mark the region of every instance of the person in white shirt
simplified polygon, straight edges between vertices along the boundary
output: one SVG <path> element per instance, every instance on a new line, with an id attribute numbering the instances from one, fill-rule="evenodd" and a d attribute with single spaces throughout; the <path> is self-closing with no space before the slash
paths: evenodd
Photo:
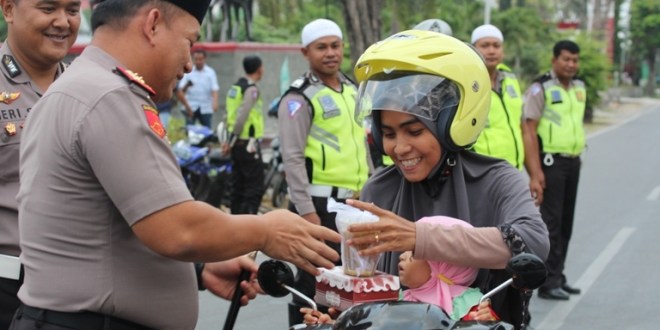
<path id="1" fill-rule="evenodd" d="M 188 124 L 194 124 L 197 119 L 203 126 L 211 127 L 213 113 L 218 110 L 218 96 L 219 86 L 215 70 L 206 64 L 206 59 L 207 55 L 204 49 L 199 48 L 192 51 L 192 56 L 194 64 L 194 69 L 190 72 L 184 75 L 178 85 L 177 92 L 177 97 L 181 102 L 186 111 Z"/>

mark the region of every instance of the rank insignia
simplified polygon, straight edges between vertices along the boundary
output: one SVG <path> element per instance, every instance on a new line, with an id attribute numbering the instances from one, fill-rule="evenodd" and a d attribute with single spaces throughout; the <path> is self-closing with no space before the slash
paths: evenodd
<path id="1" fill-rule="evenodd" d="M 142 105 L 143 110 L 145 114 L 148 124 L 152 131 L 161 138 L 166 137 L 166 131 L 161 122 L 158 113 L 157 109 L 149 105 Z"/>
<path id="2" fill-rule="evenodd" d="M 21 71 L 18 65 L 12 56 L 5 54 L 2 59 L 2 63 L 5 68 L 11 77 L 13 78 L 21 74 Z"/>
<path id="3" fill-rule="evenodd" d="M 20 96 L 20 92 L 11 92 L 3 91 L 5 92 L 0 92 L 0 102 L 7 104 L 11 104 L 14 101 Z"/>
<path id="4" fill-rule="evenodd" d="M 12 136 L 16 135 L 16 126 L 14 123 L 10 122 L 5 125 L 5 132 L 6 132 L 8 136 Z"/>
<path id="5" fill-rule="evenodd" d="M 130 70 L 120 67 L 116 67 L 114 71 L 122 76 L 128 80 L 128 81 L 137 85 L 146 91 L 152 96 L 157 93 L 146 83 L 142 77 Z"/>

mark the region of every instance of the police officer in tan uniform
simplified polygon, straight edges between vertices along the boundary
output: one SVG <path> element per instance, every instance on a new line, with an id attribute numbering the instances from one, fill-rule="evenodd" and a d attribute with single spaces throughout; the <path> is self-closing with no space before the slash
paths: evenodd
<path id="1" fill-rule="evenodd" d="M 292 83 L 289 89 L 282 98 L 278 110 L 278 120 L 282 154 L 290 196 L 289 209 L 298 213 L 310 222 L 336 230 L 335 213 L 327 212 L 328 197 L 343 201 L 347 198 L 355 198 L 367 179 L 371 167 L 365 129 L 354 120 L 357 92 L 355 85 L 340 71 L 343 54 L 342 32 L 335 22 L 325 19 L 318 19 L 306 24 L 301 34 L 303 54 L 310 63 L 310 70 Z M 295 287 L 310 297 L 314 295 L 314 277 L 299 271 Z M 306 303 L 293 296 L 293 302 L 289 306 L 289 325 L 302 323 L 302 315 L 298 309 Z M 338 251 L 340 245 L 329 243 Z"/>
<path id="2" fill-rule="evenodd" d="M 20 234 L 25 281 L 19 292 L 21 303 L 10 329 L 194 329 L 198 313 L 198 284 L 223 297 L 231 297 L 240 270 L 256 271 L 256 265 L 246 257 L 234 258 L 250 251 L 261 250 L 271 257 L 290 261 L 309 272 L 318 273 L 316 266 L 331 267 L 339 256 L 321 241 L 339 241 L 339 235 L 323 227 L 310 224 L 291 212 L 280 210 L 263 215 L 229 215 L 207 204 L 193 200 L 184 183 L 154 103 L 170 98 L 176 79 L 192 69 L 190 49 L 199 36 L 199 27 L 211 0 L 107 0 L 95 5 L 92 15 L 93 41 L 33 108 L 24 128 L 21 147 L 21 187 L 18 195 Z M 256 295 L 256 286 L 247 281 L 241 283 L 243 305 Z M 206 262 L 197 279 L 193 262 Z"/>
<path id="3" fill-rule="evenodd" d="M 55 79 L 63 72 L 65 65 L 61 62 L 75 41 L 80 23 L 80 0 L 64 0 L 54 1 L 44 6 L 53 11 L 43 11 L 35 6 L 36 0 L 1 0 L 2 12 L 8 28 L 8 35 L 0 50 L 0 235 L 0 329 L 7 329 L 20 302 L 16 295 L 22 282 L 20 274 L 18 223 L 18 207 L 16 198 L 19 188 L 19 147 L 25 120 L 32 107 Z"/>

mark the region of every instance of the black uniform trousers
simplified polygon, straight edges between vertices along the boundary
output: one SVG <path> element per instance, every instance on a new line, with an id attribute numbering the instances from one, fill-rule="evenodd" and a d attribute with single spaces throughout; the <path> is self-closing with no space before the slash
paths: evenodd
<path id="1" fill-rule="evenodd" d="M 14 315 L 21 302 L 20 301 L 17 296 L 18 291 L 23 281 L 3 278 L 0 278 L 0 329 L 8 329 Z"/>
<path id="2" fill-rule="evenodd" d="M 566 281 L 563 271 L 568 248 L 572 233 L 581 163 L 580 157 L 566 157 L 559 155 L 553 155 L 553 163 L 549 166 L 543 163 L 544 153 L 541 160 L 546 186 L 544 190 L 543 202 L 540 207 L 540 212 L 549 232 L 550 250 L 546 263 L 548 271 L 548 277 L 542 287 L 548 289 L 562 286 Z"/>
<path id="3" fill-rule="evenodd" d="M 320 218 L 322 226 L 338 232 L 335 220 L 336 214 L 327 212 L 327 204 L 328 198 L 322 197 L 314 197 L 313 195 L 312 199 L 316 212 Z M 316 282 L 315 277 L 311 274 L 299 270 L 296 275 L 295 281 L 293 287 L 309 298 L 314 299 Z M 303 315 L 298 311 L 302 307 L 311 307 L 306 302 L 293 294 L 292 301 L 289 305 L 289 326 L 303 323 Z M 339 243 L 330 242 L 326 242 L 327 245 L 334 249 L 337 253 L 341 255 Z M 296 214 L 297 212 L 294 204 L 290 202 L 288 209 Z M 323 306 L 319 306 L 319 310 L 323 312 L 327 312 L 327 308 L 323 308 Z M 338 199 L 334 197 L 336 201 L 344 203 L 346 199 Z M 341 259 L 335 264 L 341 265 Z"/>
<path id="4" fill-rule="evenodd" d="M 246 150 L 248 140 L 241 139 L 236 141 L 231 149 L 232 167 L 232 184 L 231 205 L 230 209 L 232 214 L 257 214 L 260 206 L 265 189 L 264 184 L 264 167 L 260 148 L 257 142 L 256 153 L 251 153 Z"/>

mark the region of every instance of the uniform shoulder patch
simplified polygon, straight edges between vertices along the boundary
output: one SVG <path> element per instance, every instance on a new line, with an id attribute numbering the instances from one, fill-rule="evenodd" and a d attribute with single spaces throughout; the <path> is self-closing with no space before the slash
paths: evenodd
<path id="1" fill-rule="evenodd" d="M 144 104 L 142 107 L 146 117 L 149 126 L 153 132 L 161 138 L 164 138 L 166 134 L 166 131 L 161 122 L 159 116 L 157 109 L 150 105 Z"/>
<path id="2" fill-rule="evenodd" d="M 302 108 L 302 104 L 300 101 L 296 100 L 290 100 L 288 101 L 287 102 L 287 108 L 289 115 L 290 118 L 293 118 L 298 111 Z"/>
<path id="3" fill-rule="evenodd" d="M 144 80 L 141 76 L 131 71 L 124 68 L 117 66 L 113 71 L 118 74 L 127 79 L 129 82 L 137 85 L 149 93 L 150 96 L 154 96 L 156 93 Z"/>

